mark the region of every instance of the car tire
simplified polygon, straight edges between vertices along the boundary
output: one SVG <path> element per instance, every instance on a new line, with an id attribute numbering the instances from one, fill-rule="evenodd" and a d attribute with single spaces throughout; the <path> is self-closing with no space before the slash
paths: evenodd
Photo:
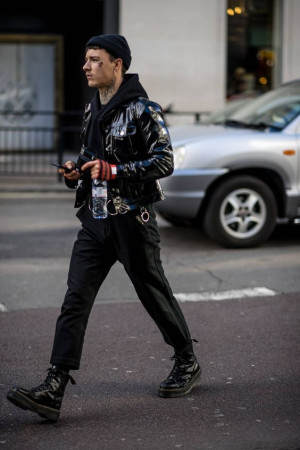
<path id="1" fill-rule="evenodd" d="M 276 224 L 277 212 L 277 205 L 274 195 L 268 185 L 259 179 L 251 176 L 244 176 L 240 175 L 225 180 L 213 191 L 208 200 L 208 205 L 205 214 L 203 224 L 203 228 L 206 234 L 213 240 L 226 247 L 239 248 L 255 247 L 266 241 L 273 231 Z"/>

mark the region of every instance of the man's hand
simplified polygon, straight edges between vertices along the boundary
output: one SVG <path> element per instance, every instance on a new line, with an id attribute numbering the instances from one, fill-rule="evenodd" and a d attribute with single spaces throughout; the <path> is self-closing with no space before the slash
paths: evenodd
<path id="1" fill-rule="evenodd" d="M 63 175 L 64 177 L 65 178 L 69 180 L 77 180 L 79 179 L 81 175 L 79 171 L 76 170 L 76 167 L 74 162 L 72 161 L 67 161 L 64 165 L 70 169 L 72 169 L 71 172 L 65 173 L 67 172 L 63 169 L 59 169 L 59 173 Z"/>
<path id="2" fill-rule="evenodd" d="M 89 169 L 91 170 L 91 178 L 94 179 L 107 180 L 107 181 L 115 178 L 116 176 L 116 166 L 112 165 L 105 161 L 100 159 L 96 159 L 98 160 L 91 161 L 84 164 L 81 168 L 82 171 Z"/>

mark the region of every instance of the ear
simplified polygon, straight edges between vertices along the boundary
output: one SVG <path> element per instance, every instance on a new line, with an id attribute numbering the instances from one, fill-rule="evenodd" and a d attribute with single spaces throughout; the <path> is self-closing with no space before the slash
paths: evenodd
<path id="1" fill-rule="evenodd" d="M 115 66 L 117 69 L 121 69 L 121 68 L 123 64 L 123 62 L 121 58 L 118 58 L 114 60 Z"/>
<path id="2" fill-rule="evenodd" d="M 121 58 L 118 58 L 114 60 L 115 66 L 114 70 L 115 76 L 117 73 L 120 74 L 122 73 L 122 70 L 123 62 Z"/>

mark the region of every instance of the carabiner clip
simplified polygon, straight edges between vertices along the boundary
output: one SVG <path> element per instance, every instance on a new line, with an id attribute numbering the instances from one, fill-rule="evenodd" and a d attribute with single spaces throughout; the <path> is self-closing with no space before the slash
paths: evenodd
<path id="1" fill-rule="evenodd" d="M 149 213 L 145 207 L 142 207 L 141 210 L 141 218 L 144 223 L 148 222 L 150 217 Z"/>

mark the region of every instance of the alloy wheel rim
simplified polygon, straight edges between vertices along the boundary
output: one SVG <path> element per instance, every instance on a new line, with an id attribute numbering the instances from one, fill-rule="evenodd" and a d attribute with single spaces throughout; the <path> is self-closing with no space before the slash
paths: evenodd
<path id="1" fill-rule="evenodd" d="M 245 188 L 241 188 L 231 192 L 226 196 L 221 205 L 220 212 L 220 220 L 223 228 L 227 234 L 237 239 L 247 239 L 252 237 L 259 233 L 265 224 L 267 216 L 267 210 L 265 201 L 259 193 L 251 189 Z"/>

